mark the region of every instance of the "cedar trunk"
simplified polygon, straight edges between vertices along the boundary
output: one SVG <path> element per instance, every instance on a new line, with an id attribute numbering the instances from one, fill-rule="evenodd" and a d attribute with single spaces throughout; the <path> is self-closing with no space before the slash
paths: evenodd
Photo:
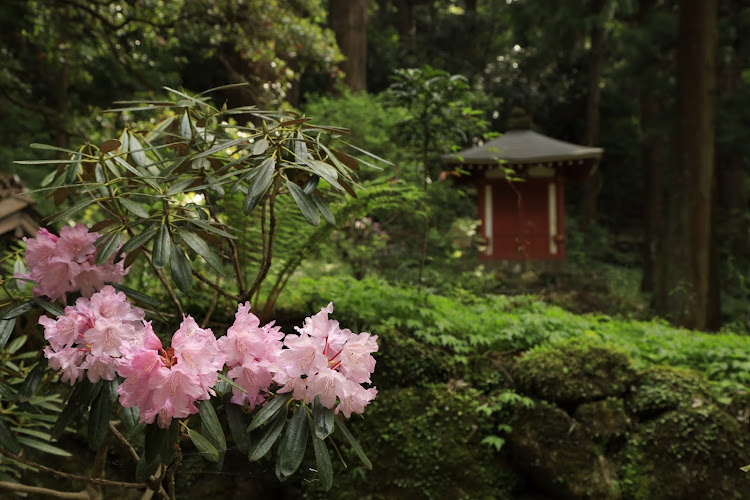
<path id="1" fill-rule="evenodd" d="M 661 259 L 661 270 L 656 305 L 660 312 L 682 326 L 699 329 L 716 329 L 719 325 L 718 265 L 714 231 L 716 178 L 715 159 L 715 110 L 717 31 L 717 0 L 683 0 L 680 4 L 679 46 L 677 60 L 676 118 L 668 196 L 665 237 Z"/>
<path id="2" fill-rule="evenodd" d="M 346 60 L 341 63 L 341 68 L 345 74 L 345 81 L 354 92 L 366 91 L 367 38 L 367 0 L 330 0 L 329 7 L 331 26 L 336 36 L 337 43 Z"/>
<path id="3" fill-rule="evenodd" d="M 597 0 L 594 4 L 594 13 L 596 17 L 596 22 L 591 32 L 591 41 L 590 60 L 588 78 L 588 91 L 586 121 L 586 135 L 584 144 L 590 146 L 596 146 L 599 139 L 599 132 L 600 102 L 601 91 L 600 87 L 603 58 L 604 30 L 602 15 L 606 4 L 605 0 Z M 597 217 L 597 200 L 603 184 L 603 178 L 601 170 L 597 168 L 589 179 L 585 182 L 582 203 L 581 224 L 582 230 L 587 230 L 591 224 L 595 222 Z"/>

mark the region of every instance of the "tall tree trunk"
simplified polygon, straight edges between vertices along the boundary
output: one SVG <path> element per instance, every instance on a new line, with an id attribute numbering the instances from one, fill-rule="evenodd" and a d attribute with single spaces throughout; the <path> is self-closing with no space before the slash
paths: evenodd
<path id="1" fill-rule="evenodd" d="M 353 91 L 366 91 L 367 39 L 367 0 L 330 0 L 329 11 L 331 26 L 335 34 L 338 45 L 346 60 L 340 65 L 345 74 L 345 81 Z"/>
<path id="2" fill-rule="evenodd" d="M 665 141 L 656 124 L 662 112 L 662 107 L 652 82 L 657 76 L 658 68 L 656 59 L 648 54 L 641 54 L 650 57 L 641 75 L 639 95 L 640 107 L 641 163 L 644 190 L 642 268 L 641 290 L 645 292 L 655 292 L 657 281 L 655 274 L 659 268 L 659 259 L 662 249 L 664 204 L 663 199 L 664 190 L 663 147 Z M 640 0 L 637 18 L 637 25 L 640 30 L 646 29 L 647 21 L 657 0 Z"/>
<path id="3" fill-rule="evenodd" d="M 664 244 L 661 259 L 664 283 L 659 287 L 662 292 L 657 303 L 661 313 L 682 326 L 700 329 L 716 329 L 719 325 L 718 265 L 714 231 L 716 178 L 715 173 L 715 109 L 718 0 L 684 0 L 680 3 L 679 42 L 677 66 L 676 118 Z"/>
<path id="4" fill-rule="evenodd" d="M 588 80 L 588 92 L 586 118 L 586 129 L 585 144 L 591 146 L 597 145 L 599 138 L 599 131 L 600 101 L 601 91 L 600 87 L 603 58 L 604 28 L 602 16 L 607 0 L 596 0 L 593 5 L 596 21 L 591 33 L 591 44 Z M 603 182 L 602 169 L 597 168 L 584 185 L 584 190 L 582 203 L 581 226 L 584 231 L 588 229 L 590 225 L 596 221 L 597 213 L 597 201 Z"/>
<path id="5" fill-rule="evenodd" d="M 641 133 L 642 137 L 641 152 L 641 163 L 643 175 L 645 200 L 644 211 L 643 274 L 641 284 L 641 291 L 652 292 L 655 288 L 655 275 L 658 265 L 658 259 L 662 249 L 663 215 L 663 189 L 662 142 L 660 137 L 654 135 L 652 130 L 654 122 L 660 111 L 659 101 L 654 94 L 647 89 L 642 89 L 640 98 L 641 112 Z"/>

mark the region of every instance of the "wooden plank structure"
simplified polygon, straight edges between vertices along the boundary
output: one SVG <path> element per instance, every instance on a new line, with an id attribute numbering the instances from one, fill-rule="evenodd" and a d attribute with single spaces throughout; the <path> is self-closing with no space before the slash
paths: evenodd
<path id="1" fill-rule="evenodd" d="M 25 190 L 17 176 L 5 176 L 0 178 L 0 237 L 6 238 L 10 237 L 18 239 L 24 236 L 34 237 L 39 228 L 38 222 L 39 216 L 34 207 L 35 199 L 21 193 Z"/>
<path id="2" fill-rule="evenodd" d="M 545 260 L 563 261 L 565 257 L 564 187 L 566 181 L 583 181 L 593 172 L 604 149 L 579 145 L 557 140 L 531 130 L 528 118 L 526 128 L 514 128 L 499 137 L 479 146 L 456 153 L 443 156 L 444 164 L 458 166 L 470 172 L 470 181 L 476 185 L 478 196 L 478 213 L 481 224 L 480 231 L 486 241 L 486 247 L 480 249 L 480 259 L 492 261 Z M 506 169 L 512 169 L 512 176 L 506 175 Z"/>

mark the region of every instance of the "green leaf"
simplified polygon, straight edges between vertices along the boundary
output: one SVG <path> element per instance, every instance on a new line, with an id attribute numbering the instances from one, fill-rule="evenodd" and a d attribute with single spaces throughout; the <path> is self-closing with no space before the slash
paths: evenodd
<path id="1" fill-rule="evenodd" d="M 110 259 L 119 248 L 122 240 L 122 234 L 118 231 L 114 231 L 112 234 L 108 235 L 99 247 L 95 262 L 98 265 L 102 265 Z"/>
<path id="2" fill-rule="evenodd" d="M 244 200 L 243 205 L 243 211 L 246 215 L 251 213 L 254 208 L 272 184 L 272 180 L 275 169 L 275 160 L 272 158 L 268 158 L 259 166 L 257 172 L 252 179 L 252 183 Z"/>
<path id="3" fill-rule="evenodd" d="M 155 238 L 153 242 L 152 253 L 152 261 L 155 268 L 160 269 L 164 268 L 169 261 L 171 250 L 171 240 L 167 224 L 162 223 L 159 227 Z"/>
<path id="4" fill-rule="evenodd" d="M 164 442 L 168 439 L 169 429 L 163 429 L 155 422 L 146 426 L 145 435 L 144 437 L 145 449 L 144 453 L 146 462 L 151 463 L 155 460 L 159 460 Z"/>
<path id="5" fill-rule="evenodd" d="M 287 393 L 282 395 L 278 395 L 258 411 L 255 415 L 248 428 L 248 431 L 252 431 L 261 426 L 276 414 L 278 413 L 280 409 L 286 405 L 292 397 L 292 393 Z"/>
<path id="6" fill-rule="evenodd" d="M 747 466 L 740 467 L 740 471 L 741 470 L 744 472 L 749 472 L 750 470 L 750 465 L 745 465 Z"/>
<path id="7" fill-rule="evenodd" d="M 217 462 L 219 459 L 219 453 L 215 447 L 204 437 L 199 433 L 191 429 L 188 429 L 189 436 L 198 450 L 205 459 L 212 462 Z"/>
<path id="8" fill-rule="evenodd" d="M 229 233 L 214 226 L 207 222 L 200 219 L 188 219 L 188 223 L 192 224 L 208 232 L 230 239 L 236 239 L 237 237 Z"/>
<path id="9" fill-rule="evenodd" d="M 340 432 L 346 439 L 350 444 L 364 465 L 370 470 L 372 470 L 372 464 L 364 452 L 364 451 L 359 443 L 351 433 L 346 426 L 342 418 L 336 418 L 335 421 L 336 427 Z"/>
<path id="10" fill-rule="evenodd" d="M 224 407 L 226 411 L 227 418 L 232 438 L 240 451 L 247 454 L 250 442 L 247 429 L 247 416 L 241 406 L 231 402 L 232 393 L 231 392 L 224 395 Z"/>
<path id="11" fill-rule="evenodd" d="M 121 247 L 120 252 L 126 254 L 135 249 L 138 248 L 147 242 L 156 234 L 157 230 L 156 227 L 148 230 L 144 231 L 137 235 L 131 238 Z"/>
<path id="12" fill-rule="evenodd" d="M 33 396 L 37 389 L 47 368 L 47 359 L 42 357 L 34 368 L 30 372 L 20 386 L 18 390 L 18 402 L 26 402 Z"/>
<path id="13" fill-rule="evenodd" d="M 179 436 L 179 427 L 180 423 L 179 419 L 173 418 L 166 437 L 160 452 L 161 462 L 165 464 L 169 464 L 174 460 L 175 452 L 175 446 L 178 442 Z"/>
<path id="14" fill-rule="evenodd" d="M 182 292 L 188 293 L 192 287 L 192 274 L 189 260 L 181 248 L 177 245 L 171 245 L 171 254 L 170 267 L 174 281 Z"/>
<path id="15" fill-rule="evenodd" d="M 313 419 L 308 419 L 308 423 L 311 431 L 314 450 L 316 462 L 316 466 L 321 485 L 326 492 L 332 487 L 333 475 L 331 460 L 327 447 L 323 439 L 319 437 L 318 432 L 317 425 L 313 424 Z"/>
<path id="16" fill-rule="evenodd" d="M 304 192 L 309 195 L 313 193 L 319 184 L 320 176 L 316 175 L 311 175 L 308 179 L 303 188 Z"/>
<path id="17" fill-rule="evenodd" d="M 265 428 L 257 440 L 253 440 L 250 446 L 248 454 L 248 458 L 250 462 L 256 461 L 266 455 L 278 438 L 282 431 L 286 423 L 288 407 L 282 406 L 271 421 Z"/>
<path id="18" fill-rule="evenodd" d="M 225 276 L 225 272 L 221 265 L 221 261 L 205 241 L 195 234 L 183 228 L 178 228 L 177 230 L 179 235 L 186 244 L 199 255 L 204 258 L 205 261 L 218 272 Z"/>
<path id="19" fill-rule="evenodd" d="M 73 162 L 67 167 L 66 171 L 65 184 L 71 184 L 75 182 L 77 174 L 80 168 L 81 160 L 81 155 L 78 151 L 72 155 L 71 159 Z"/>
<path id="20" fill-rule="evenodd" d="M 135 215 L 142 218 L 148 218 L 149 214 L 143 206 L 138 203 L 126 198 L 119 198 L 118 200 L 123 207 Z"/>
<path id="21" fill-rule="evenodd" d="M 263 138 L 254 142 L 252 148 L 252 154 L 257 156 L 263 154 L 267 150 L 269 146 L 269 141 L 265 138 Z"/>
<path id="22" fill-rule="evenodd" d="M 38 143 L 33 143 L 29 146 L 33 149 L 54 151 L 63 152 L 71 154 L 75 154 L 80 152 L 72 150 L 58 147 L 50 145 Z"/>
<path id="23" fill-rule="evenodd" d="M 103 386 L 93 403 L 89 414 L 88 427 L 88 439 L 89 445 L 92 450 L 97 450 L 102 444 L 105 438 L 109 428 L 109 421 L 111 416 L 113 403 L 117 400 L 117 380 L 104 381 Z"/>
<path id="24" fill-rule="evenodd" d="M 318 195 L 313 193 L 311 196 L 312 201 L 321 213 L 326 221 L 331 225 L 335 227 L 336 223 L 335 218 L 328 205 Z"/>
<path id="25" fill-rule="evenodd" d="M 47 312 L 51 314 L 56 317 L 59 316 L 63 316 L 65 313 L 63 308 L 58 305 L 51 302 L 45 299 L 37 297 L 30 299 L 38 306 L 42 308 Z"/>
<path id="26" fill-rule="evenodd" d="M 6 350 L 7 354 L 14 354 L 25 344 L 28 339 L 28 335 L 25 335 L 17 337 L 12 341 L 11 341 Z"/>
<path id="27" fill-rule="evenodd" d="M 0 419 L 0 446 L 6 450 L 13 454 L 18 454 L 20 451 L 20 444 L 16 438 L 15 434 L 13 433 L 4 420 Z"/>
<path id="28" fill-rule="evenodd" d="M 14 317 L 10 319 L 4 319 L 0 320 L 0 350 L 2 350 L 5 345 L 13 332 L 16 320 Z"/>
<path id="29" fill-rule="evenodd" d="M 310 159 L 305 163 L 310 166 L 315 173 L 324 179 L 335 188 L 342 192 L 345 189 L 338 183 L 338 171 L 332 166 L 322 161 Z"/>
<path id="30" fill-rule="evenodd" d="M 226 453 L 226 442 L 224 432 L 222 428 L 212 404 L 210 400 L 204 400 L 197 404 L 202 424 L 202 430 L 207 437 L 221 454 Z"/>
<path id="31" fill-rule="evenodd" d="M 122 292 L 132 299 L 143 304 L 151 307 L 156 309 L 160 306 L 160 302 L 153 298 L 147 295 L 120 284 L 114 283 L 106 283 L 112 286 L 117 290 Z"/>
<path id="32" fill-rule="evenodd" d="M 51 219 L 49 220 L 48 224 L 53 224 L 59 221 L 67 218 L 94 203 L 96 201 L 93 199 L 86 199 L 59 213 Z"/>
<path id="33" fill-rule="evenodd" d="M 161 461 L 160 456 L 152 457 L 151 463 L 146 460 L 145 451 L 141 456 L 137 465 L 135 477 L 137 481 L 144 482 L 157 471 Z"/>
<path id="34" fill-rule="evenodd" d="M 278 457 L 281 473 L 285 476 L 291 476 L 298 468 L 304 456 L 308 436 L 307 409 L 306 405 L 302 404 L 297 409 L 291 420 L 282 438 L 279 446 Z"/>
<path id="35" fill-rule="evenodd" d="M 28 301 L 21 304 L 2 313 L 2 319 L 5 320 L 13 319 L 32 310 L 33 306 L 31 301 Z"/>
<path id="36" fill-rule="evenodd" d="M 324 439 L 334 432 L 334 412 L 333 408 L 325 408 L 320 402 L 320 396 L 316 396 L 315 401 L 314 399 L 312 410 L 313 414 L 312 416 L 314 424 L 314 432 L 319 439 Z"/>
<path id="37" fill-rule="evenodd" d="M 126 407 L 122 406 L 119 411 L 119 417 L 124 426 L 125 431 L 129 432 L 139 421 L 139 410 L 137 406 L 131 407 Z"/>
<path id="38" fill-rule="evenodd" d="M 24 445 L 38 450 L 48 454 L 65 457 L 72 457 L 72 454 L 62 449 L 47 443 L 34 439 L 21 436 L 17 437 L 18 442 Z"/>
<path id="39" fill-rule="evenodd" d="M 142 146 L 138 140 L 133 134 L 129 134 L 129 141 L 130 151 L 131 157 L 137 166 L 143 167 L 148 165 L 151 163 L 144 151 Z"/>
<path id="40" fill-rule="evenodd" d="M 209 156 L 213 154 L 241 144 L 247 141 L 247 139 L 243 137 L 243 138 L 236 139 L 223 143 L 217 145 L 196 155 L 192 157 L 193 160 L 198 159 Z"/>
<path id="41" fill-rule="evenodd" d="M 287 181 L 287 186 L 299 209 L 310 224 L 317 226 L 320 221 L 320 215 L 313 201 L 304 191 L 304 190 L 291 181 Z"/>
<path id="42" fill-rule="evenodd" d="M 63 433 L 68 425 L 81 416 L 98 394 L 103 384 L 101 383 L 93 384 L 89 382 L 87 378 L 85 378 L 75 386 L 67 404 L 58 417 L 50 433 L 52 439 L 58 439 Z"/>
<path id="43" fill-rule="evenodd" d="M 189 113 L 185 110 L 182 117 L 180 127 L 180 136 L 190 140 L 192 139 L 193 135 L 190 118 L 189 117 Z"/>

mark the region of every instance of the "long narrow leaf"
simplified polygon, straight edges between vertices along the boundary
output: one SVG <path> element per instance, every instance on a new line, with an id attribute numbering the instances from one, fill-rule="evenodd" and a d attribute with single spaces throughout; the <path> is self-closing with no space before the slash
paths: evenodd
<path id="1" fill-rule="evenodd" d="M 162 223 L 159 227 L 155 238 L 153 242 L 152 251 L 152 261 L 155 268 L 160 269 L 165 267 L 169 260 L 171 252 L 171 239 L 167 224 Z"/>
<path id="2" fill-rule="evenodd" d="M 336 427 L 346 439 L 350 444 L 364 465 L 370 470 L 372 470 L 372 463 L 367 457 L 358 441 L 356 439 L 351 433 L 346 426 L 342 418 L 336 418 L 335 421 Z"/>
<path id="3" fill-rule="evenodd" d="M 292 475 L 299 467 L 304 456 L 308 437 L 307 408 L 304 404 L 298 407 L 289 424 L 280 442 L 278 456 L 279 466 L 282 474 L 287 477 Z"/>
<path id="4" fill-rule="evenodd" d="M 281 408 L 285 406 L 292 397 L 291 393 L 281 395 L 277 395 L 272 401 L 268 403 L 257 412 L 254 417 L 248 428 L 249 432 L 261 426 L 277 413 Z"/>
<path id="5" fill-rule="evenodd" d="M 321 485 L 326 492 L 331 489 L 333 478 L 333 473 L 330 455 L 327 448 L 324 440 L 318 436 L 317 430 L 317 426 L 313 424 L 313 419 L 308 419 L 309 426 L 311 431 L 314 450 L 316 462 L 316 466 Z"/>
<path id="6" fill-rule="evenodd" d="M 193 443 L 204 458 L 209 461 L 216 462 L 219 460 L 219 452 L 209 441 L 198 432 L 188 428 L 188 434 Z"/>
<path id="7" fill-rule="evenodd" d="M 185 293 L 188 293 L 192 287 L 192 273 L 189 261 L 182 249 L 177 245 L 171 245 L 171 251 L 170 268 L 172 273 L 172 277 L 180 290 Z"/>
<path id="8" fill-rule="evenodd" d="M 317 226 L 320 221 L 320 215 L 317 208 L 312 200 L 304 191 L 304 190 L 291 181 L 287 181 L 287 186 L 295 202 L 303 215 L 310 224 Z"/>
<path id="9" fill-rule="evenodd" d="M 195 234 L 183 228 L 178 228 L 177 230 L 179 235 L 186 244 L 199 255 L 212 267 L 221 274 L 224 275 L 225 273 L 219 258 L 204 240 Z"/>
<path id="10" fill-rule="evenodd" d="M 288 407 L 284 406 L 276 415 L 263 431 L 258 438 L 252 441 L 249 449 L 248 458 L 250 462 L 256 461 L 266 455 L 278 438 L 286 424 Z"/>

